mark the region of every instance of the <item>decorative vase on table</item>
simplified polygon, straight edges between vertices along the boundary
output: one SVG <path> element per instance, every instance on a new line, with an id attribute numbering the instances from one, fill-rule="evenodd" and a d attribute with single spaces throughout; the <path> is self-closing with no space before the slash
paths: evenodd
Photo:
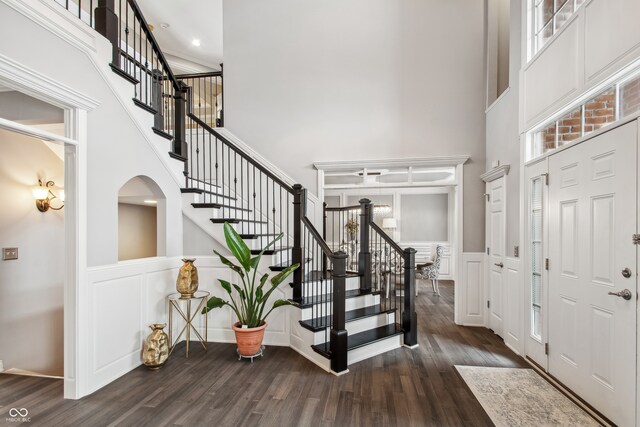
<path id="1" fill-rule="evenodd" d="M 177 291 L 185 298 L 190 298 L 198 289 L 198 273 L 197 269 L 193 264 L 196 259 L 188 259 L 186 258 L 181 260 L 185 263 L 180 269 L 176 284 Z"/>
<path id="2" fill-rule="evenodd" d="M 153 329 L 151 333 L 145 340 L 142 353 L 143 363 L 150 369 L 156 370 L 163 366 L 168 358 L 169 352 L 169 342 L 167 334 L 163 330 L 166 324 L 151 324 L 149 328 Z"/>

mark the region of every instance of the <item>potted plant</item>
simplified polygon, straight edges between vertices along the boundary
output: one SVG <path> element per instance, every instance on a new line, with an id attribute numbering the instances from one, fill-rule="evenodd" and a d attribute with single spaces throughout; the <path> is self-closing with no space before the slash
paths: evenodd
<path id="1" fill-rule="evenodd" d="M 234 284 L 222 279 L 218 279 L 222 287 L 228 294 L 229 300 L 214 296 L 210 297 L 201 313 L 205 314 L 214 309 L 229 306 L 234 312 L 238 320 L 232 327 L 235 333 L 239 353 L 243 356 L 254 356 L 260 352 L 266 326 L 265 320 L 272 311 L 279 307 L 292 304 L 287 300 L 277 299 L 265 314 L 265 309 L 269 298 L 274 290 L 300 265 L 296 263 L 288 267 L 269 279 L 269 274 L 265 273 L 257 281 L 257 268 L 264 252 L 282 238 L 284 234 L 282 233 L 262 249 L 257 256 L 251 257 L 250 249 L 229 223 L 225 222 L 224 227 L 224 234 L 227 247 L 240 265 L 236 264 L 221 254 L 214 250 L 215 254 L 219 257 L 222 263 L 238 274 L 242 285 Z"/>

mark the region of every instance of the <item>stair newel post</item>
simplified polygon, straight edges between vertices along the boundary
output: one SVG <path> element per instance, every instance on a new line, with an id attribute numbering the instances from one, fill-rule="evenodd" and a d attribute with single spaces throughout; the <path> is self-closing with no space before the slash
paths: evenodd
<path id="1" fill-rule="evenodd" d="M 345 252 L 339 251 L 332 255 L 333 266 L 332 277 L 333 281 L 332 310 L 332 324 L 330 334 L 331 362 L 331 369 L 335 372 L 342 372 L 347 370 L 348 334 L 346 330 L 345 301 L 346 275 L 346 266 L 348 257 Z"/>
<path id="2" fill-rule="evenodd" d="M 95 10 L 95 30 L 110 41 L 112 45 L 112 64 L 119 69 L 121 60 L 120 56 L 119 39 L 119 21 L 117 16 L 115 13 L 115 0 L 98 0 L 98 5 Z"/>
<path id="3" fill-rule="evenodd" d="M 327 240 L 327 203 L 323 201 L 323 225 L 322 236 L 324 241 L 326 242 Z M 326 254 L 323 252 L 322 266 L 323 272 L 323 277 L 327 278 L 327 263 L 328 259 Z"/>
<path id="4" fill-rule="evenodd" d="M 298 302 L 302 300 L 302 284 L 304 276 L 305 264 L 303 260 L 302 233 L 302 219 L 305 214 L 306 190 L 299 184 L 293 185 L 293 206 L 294 210 L 293 217 L 293 223 L 294 238 L 292 252 L 292 264 L 299 263 L 300 267 L 293 272 L 293 300 Z"/>
<path id="5" fill-rule="evenodd" d="M 163 107 L 163 75 L 161 71 L 157 69 L 153 69 L 152 74 L 151 97 L 151 107 L 155 109 L 156 113 L 154 116 L 154 128 L 159 130 L 166 131 L 164 124 Z"/>
<path id="6" fill-rule="evenodd" d="M 363 291 L 371 290 L 371 256 L 369 240 L 370 242 L 370 227 L 369 225 L 372 220 L 372 205 L 369 199 L 364 198 L 359 201 L 361 210 L 360 215 L 360 247 L 358 263 L 358 270 L 360 277 L 360 289 Z"/>
<path id="7" fill-rule="evenodd" d="M 403 250 L 404 266 L 404 305 L 402 323 L 404 334 L 404 345 L 412 347 L 418 344 L 417 339 L 417 315 L 415 311 L 415 256 L 416 250 L 413 248 L 407 248 Z"/>
<path id="8" fill-rule="evenodd" d="M 220 83 L 222 88 L 221 97 L 221 104 L 220 115 L 219 124 L 216 125 L 219 127 L 224 127 L 224 67 L 223 63 L 220 63 L 220 68 L 221 72 L 220 79 Z"/>
<path id="9" fill-rule="evenodd" d="M 174 112 L 175 116 L 174 120 L 175 130 L 174 128 L 173 153 L 185 158 L 188 158 L 188 152 L 185 132 L 186 130 L 186 104 L 188 87 L 183 82 L 179 82 L 174 95 L 174 106 L 175 104 Z"/>

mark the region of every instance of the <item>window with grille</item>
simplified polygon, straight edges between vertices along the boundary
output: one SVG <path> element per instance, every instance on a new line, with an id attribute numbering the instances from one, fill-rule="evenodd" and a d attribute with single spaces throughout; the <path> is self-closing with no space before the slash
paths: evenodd
<path id="1" fill-rule="evenodd" d="M 543 247 L 543 177 L 539 176 L 531 179 L 530 219 L 531 273 L 530 279 L 531 299 L 530 316 L 531 314 L 531 326 L 530 335 L 537 339 L 541 340 L 542 320 L 542 295 Z"/>
<path id="2" fill-rule="evenodd" d="M 548 40 L 562 28 L 585 0 L 533 0 L 533 17 L 532 21 L 533 26 L 532 49 L 534 56 L 548 41 Z"/>

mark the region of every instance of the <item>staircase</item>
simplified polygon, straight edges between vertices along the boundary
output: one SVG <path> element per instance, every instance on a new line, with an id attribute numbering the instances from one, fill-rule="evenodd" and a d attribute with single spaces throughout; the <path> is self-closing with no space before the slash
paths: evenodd
<path id="1" fill-rule="evenodd" d="M 290 343 L 295 350 L 325 369 L 338 374 L 348 372 L 348 365 L 404 345 L 411 347 L 417 345 L 415 302 L 415 250 L 401 248 L 373 222 L 371 201 L 362 199 L 359 206 L 325 210 L 322 231 L 318 231 L 306 215 L 307 191 L 300 185 L 291 185 L 224 135 L 219 128 L 223 123 L 222 98 L 222 72 L 182 75 L 174 75 L 135 0 L 98 0 L 95 10 L 80 7 L 72 2 L 57 3 L 70 9 L 113 44 L 112 70 L 133 85 L 133 104 L 153 115 L 153 130 L 168 146 L 167 155 L 174 159 L 184 179 L 182 189 L 184 214 L 202 227 L 220 242 L 224 241 L 222 227 L 225 221 L 233 225 L 255 254 L 276 236 L 283 232 L 284 237 L 266 253 L 271 271 L 279 271 L 298 262 L 302 266 L 294 272 L 291 290 L 294 304 Z M 344 222 L 351 220 L 351 228 L 347 230 Z M 360 231 L 356 239 L 353 227 Z"/>

